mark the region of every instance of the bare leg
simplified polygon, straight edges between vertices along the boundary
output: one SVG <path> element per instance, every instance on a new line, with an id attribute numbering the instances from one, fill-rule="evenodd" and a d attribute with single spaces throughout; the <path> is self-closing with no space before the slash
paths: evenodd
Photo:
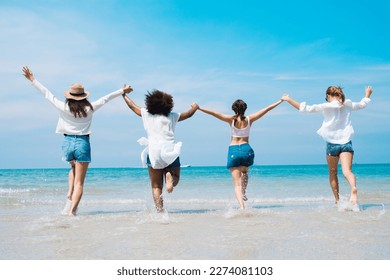
<path id="1" fill-rule="evenodd" d="M 155 206 L 158 212 L 162 212 L 163 210 L 163 200 L 162 196 L 163 180 L 163 172 L 165 172 L 161 169 L 153 169 L 153 168 L 149 166 L 148 169 L 151 183 L 153 200 L 154 200 Z"/>
<path id="2" fill-rule="evenodd" d="M 72 197 L 74 189 L 75 171 L 75 162 L 73 161 L 71 161 L 68 163 L 72 166 L 71 167 L 68 174 L 68 187 L 67 198 L 65 206 L 62 212 L 63 215 L 69 215 L 69 213 L 72 203 Z"/>
<path id="3" fill-rule="evenodd" d="M 246 201 L 249 199 L 246 196 L 246 190 L 248 183 L 249 178 L 248 175 L 249 168 L 247 167 L 242 167 L 241 172 L 242 172 L 241 177 L 241 184 L 242 186 L 243 200 Z"/>
<path id="4" fill-rule="evenodd" d="M 340 154 L 340 160 L 342 168 L 342 171 L 344 176 L 350 185 L 351 189 L 351 193 L 350 202 L 354 206 L 357 202 L 358 198 L 356 184 L 356 177 L 352 171 L 352 167 L 353 153 L 348 152 L 344 152 Z"/>
<path id="5" fill-rule="evenodd" d="M 154 187 L 152 187 L 152 194 L 157 212 L 163 212 L 164 208 L 163 205 L 162 188 Z"/>
<path id="6" fill-rule="evenodd" d="M 89 164 L 88 162 L 76 162 L 75 165 L 74 187 L 74 190 L 72 196 L 72 205 L 68 214 L 72 216 L 76 215 L 77 209 L 83 193 L 83 188 L 86 175 Z"/>
<path id="7" fill-rule="evenodd" d="M 230 173 L 231 171 L 234 186 L 235 194 L 240 206 L 240 209 L 244 209 L 243 192 L 241 182 L 241 168 L 239 167 L 237 168 L 230 168 Z"/>
<path id="8" fill-rule="evenodd" d="M 67 197 L 70 201 L 71 200 L 74 188 L 75 172 L 75 165 L 74 161 L 70 161 L 72 162 L 69 162 L 71 166 L 71 168 L 68 175 L 68 190 Z"/>
<path id="9" fill-rule="evenodd" d="M 165 174 L 166 188 L 167 192 L 170 193 L 172 192 L 174 187 L 179 183 L 180 177 L 180 167 L 176 167 L 174 168 L 164 169 Z"/>
<path id="10" fill-rule="evenodd" d="M 326 159 L 327 159 L 329 174 L 329 182 L 334 195 L 336 204 L 339 202 L 339 193 L 338 172 L 338 165 L 339 157 L 335 156 L 329 156 L 327 155 Z"/>

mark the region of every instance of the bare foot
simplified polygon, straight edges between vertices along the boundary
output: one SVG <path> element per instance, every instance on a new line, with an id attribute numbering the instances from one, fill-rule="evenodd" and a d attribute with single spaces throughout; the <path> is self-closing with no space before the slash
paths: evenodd
<path id="1" fill-rule="evenodd" d="M 78 214 L 76 212 L 70 211 L 68 214 L 68 216 L 75 216 Z"/>
<path id="2" fill-rule="evenodd" d="M 173 181 L 172 174 L 169 172 L 167 172 L 166 175 L 166 189 L 168 193 L 171 193 L 173 190 Z"/>
<path id="3" fill-rule="evenodd" d="M 355 205 L 357 203 L 358 197 L 357 193 L 357 189 L 356 188 L 352 190 L 351 193 L 350 201 L 351 205 Z"/>
<path id="4" fill-rule="evenodd" d="M 77 211 L 78 209 L 77 208 L 73 209 L 71 208 L 68 214 L 70 216 L 76 216 L 77 215 Z"/>
<path id="5" fill-rule="evenodd" d="M 160 207 L 162 208 L 158 207 L 156 207 L 157 214 L 158 213 L 164 213 L 164 208 Z"/>

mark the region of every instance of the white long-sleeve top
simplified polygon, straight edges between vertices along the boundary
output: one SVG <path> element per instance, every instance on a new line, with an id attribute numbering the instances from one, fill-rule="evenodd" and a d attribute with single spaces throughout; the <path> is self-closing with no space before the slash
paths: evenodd
<path id="1" fill-rule="evenodd" d="M 32 85 L 44 95 L 44 97 L 60 111 L 60 116 L 57 125 L 56 129 L 56 133 L 62 134 L 75 135 L 87 135 L 91 134 L 91 130 L 92 116 L 96 111 L 109 101 L 122 94 L 123 94 L 123 89 L 120 89 L 109 94 L 91 103 L 93 110 L 91 110 L 88 106 L 87 111 L 87 117 L 74 117 L 73 113 L 71 113 L 68 105 L 64 102 L 58 99 L 45 87 L 36 79 L 32 80 Z"/>
<path id="2" fill-rule="evenodd" d="M 300 103 L 299 111 L 307 113 L 317 113 L 321 112 L 323 114 L 324 118 L 322 125 L 317 132 L 325 141 L 334 144 L 343 144 L 347 143 L 352 139 L 354 132 L 351 121 L 350 116 L 352 111 L 353 111 L 365 108 L 370 102 L 372 99 L 364 97 L 360 102 L 352 102 L 349 98 L 342 105 L 339 101 L 334 101 L 325 103 L 312 105 L 308 105 L 304 102 Z"/>
<path id="3" fill-rule="evenodd" d="M 175 143 L 175 127 L 180 117 L 180 113 L 171 112 L 168 116 L 160 115 L 151 115 L 145 108 L 141 108 L 141 114 L 145 131 L 146 131 L 148 139 L 142 138 L 138 140 L 139 144 L 147 146 L 141 154 L 141 160 L 145 167 L 146 163 L 146 158 L 148 154 L 151 165 L 154 169 L 162 169 L 174 162 L 176 158 L 180 155 L 182 143 L 180 142 Z"/>

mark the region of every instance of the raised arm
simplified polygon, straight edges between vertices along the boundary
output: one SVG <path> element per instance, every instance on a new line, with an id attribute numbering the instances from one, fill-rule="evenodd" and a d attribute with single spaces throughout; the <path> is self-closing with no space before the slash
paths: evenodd
<path id="1" fill-rule="evenodd" d="M 291 105 L 298 110 L 299 110 L 300 106 L 300 103 L 299 103 L 291 98 L 288 94 L 286 94 L 282 96 L 281 100 L 286 101 Z"/>
<path id="2" fill-rule="evenodd" d="M 276 107 L 284 101 L 281 98 L 280 100 L 274 103 L 259 111 L 255 113 L 250 115 L 249 118 L 251 123 L 259 119 L 267 113 Z"/>
<path id="3" fill-rule="evenodd" d="M 365 97 L 359 102 L 351 102 L 352 110 L 358 110 L 366 108 L 367 106 L 371 101 L 370 97 L 373 91 L 372 87 L 371 86 L 367 86 L 365 89 Z"/>
<path id="4" fill-rule="evenodd" d="M 233 120 L 234 116 L 232 116 L 224 114 L 211 110 L 199 107 L 199 110 L 205 113 L 213 116 L 221 120 L 230 124 Z"/>
<path id="5" fill-rule="evenodd" d="M 37 90 L 42 93 L 47 100 L 52 104 L 60 111 L 64 111 L 64 107 L 65 103 L 63 101 L 59 100 L 51 93 L 49 89 L 48 89 L 39 82 L 34 76 L 31 70 L 26 66 L 22 68 L 23 74 L 27 79 L 28 79 Z"/>
<path id="6" fill-rule="evenodd" d="M 126 94 L 128 92 L 125 92 L 125 93 L 121 95 L 123 96 L 124 100 L 130 109 L 137 115 L 141 117 L 141 107 L 134 103 L 135 102 L 131 100 Z"/>
<path id="7" fill-rule="evenodd" d="M 111 100 L 123 94 L 129 93 L 133 90 L 131 86 L 126 86 L 126 84 L 124 84 L 123 88 L 115 91 L 102 97 L 95 101 L 91 102 L 92 105 L 94 109 L 94 111 L 96 111 Z"/>
<path id="8" fill-rule="evenodd" d="M 178 121 L 182 121 L 187 119 L 193 116 L 198 109 L 199 109 L 199 105 L 195 103 L 194 102 L 191 106 L 191 107 L 188 111 L 181 113 Z"/>

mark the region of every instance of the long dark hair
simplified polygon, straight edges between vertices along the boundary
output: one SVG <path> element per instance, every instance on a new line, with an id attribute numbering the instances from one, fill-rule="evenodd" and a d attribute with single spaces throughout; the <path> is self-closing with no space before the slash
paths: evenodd
<path id="1" fill-rule="evenodd" d="M 70 111 L 74 116 L 76 118 L 88 117 L 87 116 L 87 107 L 91 107 L 90 108 L 93 112 L 93 107 L 91 103 L 86 99 L 81 100 L 67 99 L 66 101 L 69 107 Z"/>
<path id="2" fill-rule="evenodd" d="M 161 115 L 168 116 L 170 112 L 171 112 L 174 105 L 173 98 L 171 95 L 166 93 L 159 90 L 153 90 L 152 92 L 148 92 L 146 96 L 145 101 L 146 108 L 149 113 L 153 115 L 158 114 L 156 115 Z"/>
<path id="3" fill-rule="evenodd" d="M 244 120 L 245 118 L 245 112 L 247 108 L 247 105 L 243 100 L 239 99 L 232 104 L 232 110 L 235 112 L 236 116 L 236 120 L 239 116 L 241 120 Z"/>

